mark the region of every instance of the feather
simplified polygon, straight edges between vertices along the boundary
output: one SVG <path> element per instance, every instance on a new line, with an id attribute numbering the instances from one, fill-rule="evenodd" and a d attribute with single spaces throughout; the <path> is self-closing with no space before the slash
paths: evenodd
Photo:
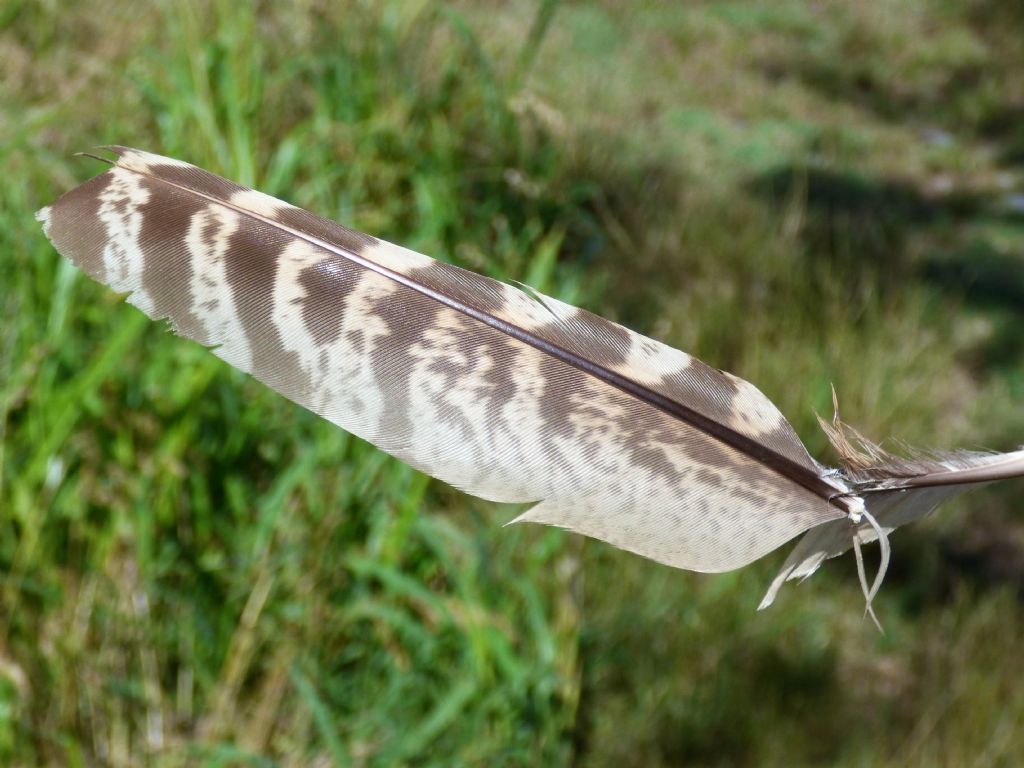
<path id="1" fill-rule="evenodd" d="M 111 167 L 36 214 L 57 250 L 95 279 L 126 295 L 129 302 L 290 399 L 419 469 L 473 495 L 495 501 L 534 504 L 513 522 L 541 522 L 584 534 L 674 567 L 715 573 L 742 567 L 809 530 L 784 569 L 783 579 L 807 575 L 825 558 L 878 530 L 879 535 L 964 485 L 1024 473 L 1021 454 L 895 462 L 886 457 L 857 466 L 851 451 L 842 470 L 829 469 L 815 462 L 780 411 L 754 386 L 683 353 L 551 297 L 498 282 L 365 235 L 177 160 L 122 147 L 109 147 Z"/>

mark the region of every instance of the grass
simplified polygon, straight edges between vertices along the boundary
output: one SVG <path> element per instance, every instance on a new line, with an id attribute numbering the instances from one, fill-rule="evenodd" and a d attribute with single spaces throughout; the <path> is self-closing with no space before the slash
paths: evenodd
<path id="1" fill-rule="evenodd" d="M 894 539 L 895 569 L 880 599 L 885 637 L 866 624 L 852 564 L 839 560 L 762 615 L 753 611 L 780 555 L 736 573 L 710 577 L 682 573 L 544 528 L 501 529 L 514 510 L 473 500 L 426 478 L 276 397 L 199 348 L 161 330 L 59 259 L 42 236 L 31 212 L 96 170 L 70 153 L 112 141 L 176 155 L 372 233 L 500 278 L 517 279 L 647 331 L 755 382 L 789 415 L 816 457 L 830 459 L 812 410 L 827 412 L 835 381 L 846 418 L 869 433 L 925 445 L 1012 448 L 1024 430 L 1024 355 L 1018 332 L 1024 307 L 1024 222 L 1013 201 L 1020 192 L 1023 47 L 1009 3 L 760 3 L 352 2 L 279 8 L 223 2 L 56 6 L 7 0 L 0 9 L 0 265 L 0 691 L 0 762 L 6 765 L 306 766 L 475 765 L 996 765 L 1021 761 L 1024 695 L 1019 691 L 1024 539 L 1014 485 L 976 493 Z"/>

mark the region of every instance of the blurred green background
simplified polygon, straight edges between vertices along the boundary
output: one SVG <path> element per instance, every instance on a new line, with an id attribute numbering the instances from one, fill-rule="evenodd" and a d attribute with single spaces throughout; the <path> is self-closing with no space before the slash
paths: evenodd
<path id="1" fill-rule="evenodd" d="M 1 0 L 0 22 L 0 764 L 16 766 L 561 766 L 1010 766 L 1024 764 L 1024 520 L 1020 481 L 969 494 L 894 538 L 894 566 L 877 605 L 886 635 L 866 623 L 851 558 L 834 561 L 763 614 L 754 609 L 783 552 L 738 572 L 713 577 L 680 572 L 543 527 L 500 528 L 517 510 L 471 499 L 420 475 L 269 392 L 194 344 L 171 336 L 59 259 L 31 213 L 99 168 L 70 153 L 111 142 L 177 156 L 350 225 L 496 277 L 520 280 L 653 335 L 752 381 L 781 406 L 818 459 L 834 462 L 813 415 L 830 412 L 833 381 L 846 419 L 871 436 L 933 447 L 1014 448 L 1024 430 L 1024 6 L 999 0 L 919 0 L 639 3 L 616 1 L 134 3 Z"/>

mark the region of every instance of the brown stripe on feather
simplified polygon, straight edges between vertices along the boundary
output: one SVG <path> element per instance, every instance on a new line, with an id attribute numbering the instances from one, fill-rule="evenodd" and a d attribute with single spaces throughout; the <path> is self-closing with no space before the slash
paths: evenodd
<path id="1" fill-rule="evenodd" d="M 434 262 L 428 266 L 411 270 L 405 272 L 410 279 L 429 287 L 436 291 L 450 296 L 465 305 L 490 314 L 500 314 L 507 304 L 504 292 L 506 286 L 502 283 L 484 278 L 476 274 L 442 262 Z"/>
<path id="2" fill-rule="evenodd" d="M 370 354 L 370 363 L 374 376 L 386 398 L 384 411 L 379 428 L 382 434 L 410 435 L 410 395 L 412 371 L 416 361 L 413 353 L 417 345 L 426 344 L 425 334 L 446 308 L 422 294 L 407 290 L 401 301 L 378 301 L 371 311 L 373 316 L 382 320 L 389 334 L 389 344 L 376 347 Z M 367 279 L 387 280 L 381 276 L 374 274 Z M 402 286 L 394 286 L 394 290 L 403 291 Z M 396 453 L 402 458 L 403 452 Z"/>
<path id="3" fill-rule="evenodd" d="M 150 300 L 153 316 L 171 318 L 179 332 L 194 338 L 206 338 L 205 326 L 194 313 L 195 298 L 192 291 L 193 264 L 186 240 L 189 234 L 193 217 L 207 209 L 208 205 L 204 200 L 159 183 L 147 177 L 141 177 L 143 186 L 149 193 L 148 200 L 137 208 L 141 218 L 138 241 L 142 259 L 142 286 Z M 178 250 L 166 247 L 177 240 L 179 244 Z"/>
<path id="4" fill-rule="evenodd" d="M 289 206 L 276 211 L 273 216 L 274 220 L 297 231 L 332 244 L 338 247 L 358 254 L 379 241 L 375 238 L 349 228 L 300 208 Z"/>
<path id="5" fill-rule="evenodd" d="M 274 290 L 279 258 L 293 239 L 287 233 L 257 220 L 249 227 L 240 227 L 231 236 L 226 255 L 226 276 L 242 326 L 245 330 L 251 352 L 251 373 L 291 399 L 302 402 L 310 392 L 310 374 L 300 366 L 298 356 L 284 347 L 279 331 L 273 319 Z"/>
<path id="6" fill-rule="evenodd" d="M 341 316 L 346 298 L 352 290 L 360 277 L 344 267 L 347 262 L 339 257 L 329 257 L 314 265 L 306 267 L 300 272 L 298 281 L 304 292 L 301 302 L 303 321 L 317 345 L 323 347 L 336 341 L 342 331 Z M 324 318 L 336 317 L 337 322 L 323 322 Z"/>
<path id="7" fill-rule="evenodd" d="M 103 281 L 105 276 L 103 257 L 103 246 L 107 239 L 106 230 L 98 215 L 101 204 L 101 195 L 111 182 L 111 172 L 107 171 L 85 182 L 57 200 L 45 210 L 47 218 L 44 222 L 46 234 L 60 252 L 74 255 L 74 263 L 96 280 Z M 51 211 L 59 207 L 68 209 L 65 215 L 54 217 Z"/>
<path id="8" fill-rule="evenodd" d="M 616 366 L 625 362 L 633 345 L 633 334 L 622 326 L 582 309 L 577 309 L 561 321 L 542 330 L 563 344 L 571 344 L 577 352 L 607 366 Z"/>

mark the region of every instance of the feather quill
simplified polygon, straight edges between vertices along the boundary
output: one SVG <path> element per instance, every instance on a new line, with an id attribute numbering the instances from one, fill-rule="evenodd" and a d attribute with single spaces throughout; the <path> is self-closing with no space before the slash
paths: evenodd
<path id="1" fill-rule="evenodd" d="M 681 352 L 553 298 L 477 275 L 348 228 L 177 160 L 115 145 L 110 168 L 36 213 L 57 251 L 154 319 L 166 319 L 175 332 L 209 347 L 215 354 L 296 402 L 417 468 L 464 491 L 493 501 L 534 503 L 513 522 L 539 522 L 572 530 L 675 567 L 712 573 L 742 567 L 806 531 L 762 605 L 770 603 L 783 580 L 808 576 L 824 559 L 918 517 L 967 484 L 1024 474 L 1024 452 L 1000 455 L 961 454 L 906 462 L 881 454 L 856 453 L 838 425 L 829 434 L 846 462 L 839 471 L 816 463 L 779 410 L 753 385 Z"/>

